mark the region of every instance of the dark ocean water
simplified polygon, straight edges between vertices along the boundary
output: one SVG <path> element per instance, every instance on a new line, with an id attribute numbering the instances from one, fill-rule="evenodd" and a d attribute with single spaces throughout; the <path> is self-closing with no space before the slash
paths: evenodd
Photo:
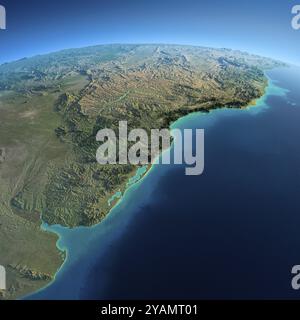
<path id="1" fill-rule="evenodd" d="M 29 298 L 49 299 L 132 299 L 215 298 L 219 299 L 244 298 L 300 298 L 300 292 L 291 289 L 291 268 L 300 262 L 300 69 L 291 68 L 272 71 L 268 73 L 273 82 L 265 98 L 259 101 L 258 106 L 245 110 L 217 110 L 207 115 L 196 114 L 185 117 L 175 124 L 180 128 L 205 128 L 205 170 L 202 176 L 185 176 L 183 166 L 155 166 L 144 179 L 131 188 L 104 222 L 96 227 L 67 230 L 59 227 L 49 228 L 62 235 L 58 247 L 68 249 L 68 259 L 53 284 Z"/>

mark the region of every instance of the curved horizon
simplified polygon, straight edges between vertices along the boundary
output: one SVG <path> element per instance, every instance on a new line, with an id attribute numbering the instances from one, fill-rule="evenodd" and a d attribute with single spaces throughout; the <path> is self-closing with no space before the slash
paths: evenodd
<path id="1" fill-rule="evenodd" d="M 224 4 L 218 0 L 184 1 L 175 1 L 167 0 L 162 3 L 157 0 L 151 2 L 131 0 L 127 1 L 113 0 L 108 3 L 103 1 L 89 0 L 84 2 L 79 0 L 73 1 L 71 7 L 65 2 L 54 0 L 50 3 L 41 3 L 36 0 L 29 0 L 25 3 L 11 0 L 2 0 L 1 4 L 5 6 L 7 14 L 7 30 L 0 30 L 0 38 L 1 50 L 0 63 L 11 62 L 22 58 L 59 51 L 68 48 L 80 48 L 99 44 L 122 43 L 177 43 L 195 45 L 201 45 L 214 48 L 229 48 L 248 52 L 299 65 L 300 37 L 300 31 L 293 30 L 291 22 L 293 17 L 292 8 L 295 3 L 290 3 L 284 0 L 275 1 L 267 0 L 253 1 L 249 3 L 245 1 L 229 0 Z"/>
<path id="2" fill-rule="evenodd" d="M 119 43 L 103 43 L 91 45 L 76 47 L 66 48 L 48 52 L 43 53 L 39 53 L 31 56 L 25 56 L 21 58 L 14 60 L 4 62 L 0 64 L 0 66 L 9 64 L 27 59 L 33 59 L 37 57 L 41 57 L 49 55 L 63 52 L 67 51 L 84 49 L 105 46 L 116 46 L 121 45 L 119 46 L 133 45 L 131 46 L 137 45 L 144 46 L 151 45 L 156 46 L 154 45 L 161 46 L 176 46 L 191 47 L 211 49 L 220 50 L 227 50 L 241 52 L 246 53 L 252 55 L 274 60 L 291 65 L 300 66 L 300 65 L 294 64 L 287 61 L 277 59 L 271 56 L 265 56 L 255 53 L 247 51 L 240 49 L 235 49 L 227 47 L 214 47 L 202 45 L 185 44 L 179 43 L 161 43 L 157 42 L 149 43 Z"/>

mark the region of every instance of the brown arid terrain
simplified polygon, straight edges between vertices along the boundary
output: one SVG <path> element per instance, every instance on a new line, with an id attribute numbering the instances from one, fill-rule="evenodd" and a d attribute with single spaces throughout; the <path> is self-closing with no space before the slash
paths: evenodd
<path id="1" fill-rule="evenodd" d="M 57 236 L 40 230 L 42 220 L 50 224 L 59 224 L 67 227 L 88 226 L 101 222 L 112 208 L 108 201 L 117 192 L 124 192 L 129 179 L 136 173 L 137 165 L 99 165 L 96 160 L 97 143 L 95 138 L 98 131 L 103 128 L 111 128 L 117 130 L 119 121 L 128 121 L 129 128 L 143 128 L 149 131 L 154 128 L 168 128 L 172 122 L 189 113 L 197 111 L 207 112 L 213 108 L 228 107 L 240 108 L 250 104 L 263 95 L 268 82 L 263 71 L 283 64 L 273 60 L 237 51 L 188 46 L 166 45 L 107 45 L 78 49 L 71 49 L 47 55 L 24 59 L 0 66 L 0 265 L 5 266 L 8 275 L 6 291 L 1 293 L 3 299 L 14 299 L 35 291 L 52 281 L 65 256 L 56 247 Z"/>

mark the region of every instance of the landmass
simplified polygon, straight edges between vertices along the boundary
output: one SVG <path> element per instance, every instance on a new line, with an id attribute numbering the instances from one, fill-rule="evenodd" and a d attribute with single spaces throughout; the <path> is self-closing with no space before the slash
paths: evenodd
<path id="1" fill-rule="evenodd" d="M 55 53 L 23 59 L 0 66 L 0 261 L 0 265 L 6 266 L 8 289 L 0 293 L 0 299 L 13 299 L 38 290 L 53 280 L 56 272 L 64 260 L 64 254 L 56 248 L 57 235 L 42 231 L 40 227 L 42 222 L 70 227 L 94 225 L 102 221 L 110 211 L 116 198 L 124 192 L 139 167 L 131 165 L 99 165 L 96 160 L 96 151 L 99 146 L 95 138 L 97 131 L 104 128 L 118 129 L 118 122 L 126 120 L 129 128 L 143 128 L 150 132 L 152 128 L 168 128 L 172 122 L 185 115 L 197 111 L 209 112 L 213 108 L 228 107 L 240 108 L 250 104 L 263 95 L 268 82 L 264 70 L 284 65 L 280 62 L 239 51 L 188 46 L 154 45 L 107 45 L 65 50 Z"/>

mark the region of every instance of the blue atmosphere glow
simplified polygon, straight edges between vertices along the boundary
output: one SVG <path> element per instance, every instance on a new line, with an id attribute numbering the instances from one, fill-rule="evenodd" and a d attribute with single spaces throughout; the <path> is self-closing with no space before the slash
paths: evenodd
<path id="1" fill-rule="evenodd" d="M 175 0 L 115 0 L 105 1 L 99 0 L 47 1 L 29 0 L 25 1 L 13 0 L 0 0 L 0 4 L 6 7 L 7 15 L 7 30 L 0 30 L 0 63 L 38 54 L 46 53 L 66 48 L 111 43 L 171 43 L 186 44 L 233 48 L 276 58 L 289 62 L 300 64 L 299 58 L 300 46 L 300 30 L 295 30 L 291 27 L 292 13 L 292 7 L 297 4 L 297 0 L 293 1 L 281 0 L 256 0 L 250 1 L 238 0 L 187 0 L 183 1 Z"/>

